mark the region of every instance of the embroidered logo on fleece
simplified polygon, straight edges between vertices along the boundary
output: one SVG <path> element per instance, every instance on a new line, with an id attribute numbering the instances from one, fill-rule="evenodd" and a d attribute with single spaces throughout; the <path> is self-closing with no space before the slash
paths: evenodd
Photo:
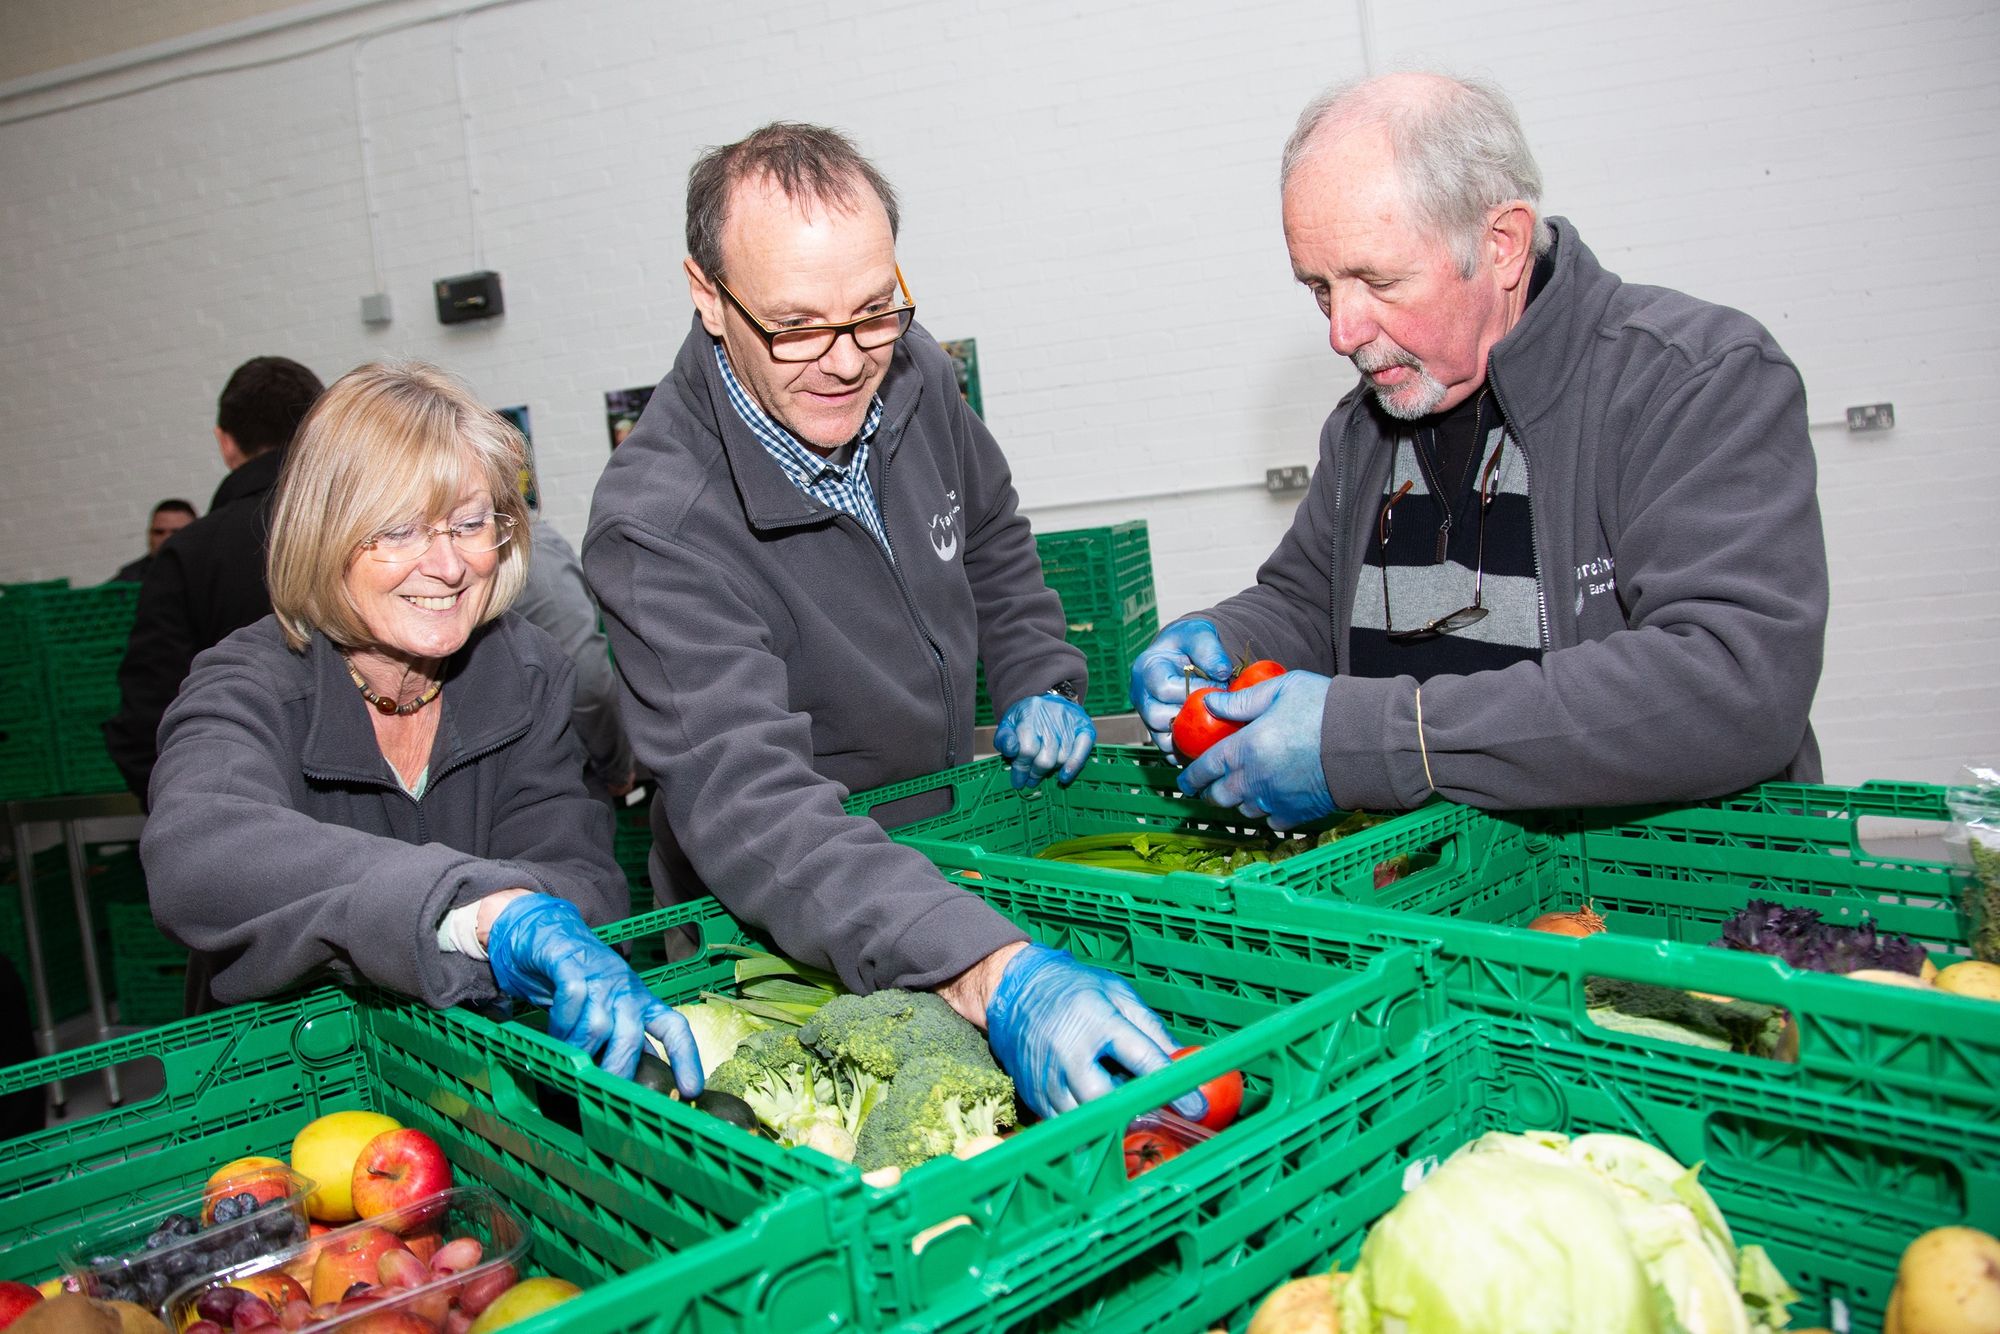
<path id="1" fill-rule="evenodd" d="M 1616 593 L 1615 562 L 1613 556 L 1605 555 L 1575 566 L 1576 590 L 1575 613 L 1581 614 L 1586 598 Z"/>
<path id="2" fill-rule="evenodd" d="M 947 503 L 943 513 L 934 515 L 930 521 L 929 539 L 934 552 L 941 561 L 951 561 L 957 553 L 958 547 L 957 524 L 963 508 L 956 503 L 956 491 L 948 491 L 945 498 Z"/>

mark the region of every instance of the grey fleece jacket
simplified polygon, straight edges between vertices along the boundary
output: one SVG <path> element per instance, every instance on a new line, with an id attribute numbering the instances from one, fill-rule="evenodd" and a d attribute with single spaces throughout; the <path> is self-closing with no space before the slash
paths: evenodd
<path id="1" fill-rule="evenodd" d="M 570 725 L 572 665 L 552 639 L 510 613 L 478 630 L 447 666 L 440 724 L 421 801 L 401 789 L 377 744 L 367 710 L 336 649 L 316 634 L 302 655 L 286 647 L 274 616 L 266 616 L 203 653 L 164 719 L 141 852 L 155 918 L 166 933 L 197 952 L 194 969 L 208 968 L 213 999 L 228 1004 L 268 995 L 311 977 L 370 981 L 441 1007 L 498 995 L 489 964 L 439 949 L 435 930 L 447 910 L 516 885 L 570 899 L 593 925 L 628 914 L 629 892 L 611 853 L 611 813 L 583 790 L 581 748 Z"/>
<path id="2" fill-rule="evenodd" d="M 1491 672 L 1431 678 L 1420 691 L 1412 677 L 1366 679 L 1344 675 L 1355 588 L 1399 429 L 1359 386 L 1331 414 L 1322 432 L 1319 465 L 1291 528 L 1248 589 L 1207 612 L 1230 650 L 1334 674 L 1322 722 L 1321 751 L 1330 791 L 1341 808 L 1410 808 L 1436 792 L 1469 805 L 1505 809 L 1700 800 L 1778 776 L 1813 782 L 1821 771 L 1808 714 L 1821 668 L 1828 598 L 1826 562 L 1802 380 L 1769 333 L 1746 315 L 1665 289 L 1626 283 L 1602 268 L 1566 220 L 1555 218 L 1554 276 L 1489 357 L 1488 378 L 1508 427 L 1528 461 L 1534 549 L 1542 598 L 1542 660 Z"/>
<path id="3" fill-rule="evenodd" d="M 655 891 L 668 903 L 711 891 L 739 918 L 766 931 L 787 955 L 835 970 L 851 989 L 936 986 L 1022 934 L 974 896 L 948 884 L 922 855 L 890 842 L 877 821 L 843 813 L 846 794 L 923 775 L 971 759 L 976 664 L 983 658 L 992 695 L 1001 708 L 1067 680 L 1085 687 L 1084 657 L 1065 641 L 1060 599 L 1045 585 L 1035 544 L 996 441 L 959 395 L 948 357 L 919 325 L 898 342 L 880 392 L 885 410 L 869 456 L 874 489 L 895 561 L 859 522 L 806 496 L 788 480 L 727 402 L 709 335 L 696 318 L 674 365 L 598 483 L 584 549 L 585 571 L 604 611 L 625 693 L 621 708 L 638 759 L 659 781 L 653 810 Z M 874 814 L 891 824 L 943 808 L 937 801 Z"/>

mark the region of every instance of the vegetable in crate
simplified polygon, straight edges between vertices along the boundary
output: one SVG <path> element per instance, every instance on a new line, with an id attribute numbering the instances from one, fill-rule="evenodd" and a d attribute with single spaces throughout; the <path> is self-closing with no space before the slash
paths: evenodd
<path id="1" fill-rule="evenodd" d="M 742 1097 L 782 1144 L 813 1147 L 868 1171 L 885 1166 L 912 1167 L 930 1158 L 963 1151 L 1015 1124 L 1014 1089 L 978 1030 L 933 993 L 886 989 L 864 996 L 840 995 L 822 1005 L 799 1028 L 777 1027 L 753 1034 L 713 1074 L 710 1087 Z"/>
<path id="2" fill-rule="evenodd" d="M 1784 906 L 1754 898 L 1724 926 L 1717 944 L 1728 948 L 1773 955 L 1800 969 L 1841 974 L 1874 968 L 1921 977 L 1929 957 L 1923 947 L 1906 935 L 1879 932 L 1872 918 L 1852 928 L 1824 922 L 1816 909 Z"/>
<path id="3" fill-rule="evenodd" d="M 1972 872 L 1960 898 L 1967 936 L 1974 960 L 2000 965 L 2000 769 L 1972 767 L 1973 784 L 1948 790 L 1945 803 L 1954 823 L 1947 841 L 1955 847 L 1963 847 Z"/>
<path id="4" fill-rule="evenodd" d="M 1592 975 L 1585 980 L 1586 1004 L 1591 1021 L 1614 1031 L 1776 1059 L 1796 1059 L 1796 1048 L 1787 1057 L 1788 1015 L 1783 1008 L 1761 1003 L 1697 994 L 1679 989 Z"/>
<path id="5" fill-rule="evenodd" d="M 1440 1334 L 1509 1334 L 1529 1330 L 1590 1331 L 1594 1334 L 1656 1334 L 1667 1329 L 1773 1334 L 1787 1325 L 1786 1305 L 1798 1297 L 1757 1245 L 1738 1247 L 1726 1222 L 1692 1170 L 1650 1144 L 1621 1134 L 1491 1133 L 1463 1146 L 1371 1227 L 1351 1278 L 1338 1293 L 1341 1334 L 1382 1334 L 1395 1329 Z"/>
<path id="6" fill-rule="evenodd" d="M 2000 1329 L 2000 1239 L 1970 1227 L 1943 1227 L 1931 1230 L 1910 1243 L 1903 1254 L 1885 1314 L 1884 1334 L 1992 1334 Z"/>
<path id="7" fill-rule="evenodd" d="M 1251 865 L 1278 862 L 1357 834 L 1389 820 L 1389 815 L 1355 811 L 1330 828 L 1310 838 L 1287 838 L 1275 835 L 1259 838 L 1232 838 L 1168 831 L 1139 830 L 1082 836 L 1050 844 L 1036 854 L 1037 859 L 1163 876 L 1176 870 L 1223 876 Z M 1377 868 L 1376 885 L 1397 878 L 1407 867 L 1407 857 L 1397 857 Z"/>

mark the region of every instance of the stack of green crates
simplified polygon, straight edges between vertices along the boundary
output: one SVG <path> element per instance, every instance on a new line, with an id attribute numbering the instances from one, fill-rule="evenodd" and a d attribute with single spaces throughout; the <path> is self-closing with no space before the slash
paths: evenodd
<path id="1" fill-rule="evenodd" d="M 60 788 L 51 716 L 44 705 L 46 685 L 41 655 L 36 650 L 33 610 L 36 594 L 67 586 L 64 580 L 0 586 L 0 649 L 0 799 L 23 799 L 49 795 Z"/>
<path id="2" fill-rule="evenodd" d="M 100 726 L 116 712 L 119 699 L 117 672 L 134 619 L 139 587 L 125 582 L 79 589 L 38 585 L 12 587 L 0 594 L 0 642 L 8 646 L 0 667 L 0 797 L 17 798 L 123 790 L 123 781 L 106 753 Z"/>
<path id="3" fill-rule="evenodd" d="M 1090 681 L 1083 704 L 1094 717 L 1129 711 L 1127 672 L 1131 661 L 1156 633 L 1159 623 L 1147 523 L 1136 519 L 1107 527 L 1044 533 L 1036 537 L 1044 579 L 1062 600 L 1068 641 L 1084 652 Z M 991 725 L 996 719 L 981 669 L 974 717 L 979 725 Z"/>
<path id="4" fill-rule="evenodd" d="M 33 864 L 37 922 L 53 1019 L 58 1022 L 87 1010 L 89 1001 L 81 959 L 80 929 L 74 906 L 66 848 L 60 845 L 37 852 Z M 136 848 L 128 843 L 85 844 L 85 896 L 90 905 L 100 962 L 109 961 L 116 946 L 119 914 L 130 904 L 145 905 L 145 888 Z M 12 960 L 25 985 L 30 975 L 18 877 L 9 868 L 0 878 L 0 951 Z M 181 1012 L 177 995 L 173 1013 L 164 1018 L 177 1018 Z M 111 974 L 105 973 L 108 990 L 116 990 Z"/>

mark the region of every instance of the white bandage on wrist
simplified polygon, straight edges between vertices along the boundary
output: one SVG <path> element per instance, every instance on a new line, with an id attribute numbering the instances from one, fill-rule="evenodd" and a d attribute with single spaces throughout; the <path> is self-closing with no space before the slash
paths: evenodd
<path id="1" fill-rule="evenodd" d="M 437 933 L 437 942 L 440 949 L 446 952 L 460 953 L 476 960 L 487 960 L 487 951 L 479 942 L 477 936 L 477 918 L 480 905 L 476 901 L 452 910 L 441 920 Z"/>

